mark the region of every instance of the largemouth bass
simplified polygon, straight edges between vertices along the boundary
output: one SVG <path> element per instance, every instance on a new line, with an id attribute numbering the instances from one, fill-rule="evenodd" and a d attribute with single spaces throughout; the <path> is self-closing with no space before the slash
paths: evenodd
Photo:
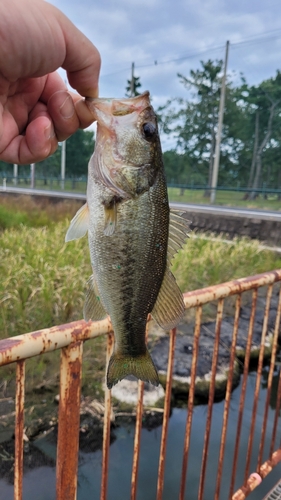
<path id="1" fill-rule="evenodd" d="M 147 317 L 150 312 L 159 325 L 167 330 L 176 326 L 185 311 L 182 295 L 170 270 L 170 261 L 185 241 L 189 225 L 181 212 L 170 211 L 156 117 L 147 92 L 139 96 L 125 99 L 93 99 L 88 104 L 97 122 L 97 134 L 95 150 L 89 163 L 87 191 L 87 203 L 80 209 L 72 220 L 66 236 L 66 241 L 82 237 L 88 231 L 90 254 L 93 274 L 89 280 L 84 309 L 84 320 L 99 320 L 110 314 L 115 336 L 115 346 L 107 370 L 107 387 L 111 387 L 129 374 L 155 385 L 159 383 L 157 371 L 146 346 L 145 335 Z"/>

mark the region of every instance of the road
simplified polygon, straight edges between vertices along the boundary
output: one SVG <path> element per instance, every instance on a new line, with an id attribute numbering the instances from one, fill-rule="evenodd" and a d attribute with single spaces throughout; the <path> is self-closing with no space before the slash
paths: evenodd
<path id="1" fill-rule="evenodd" d="M 237 216 L 245 218 L 258 218 L 264 220 L 275 220 L 281 222 L 281 212 L 276 211 L 241 208 L 234 208 L 212 205 L 203 205 L 187 203 L 177 203 L 171 202 L 170 206 L 174 208 L 181 209 L 192 212 L 204 213 L 234 216 Z M 24 194 L 42 196 L 54 197 L 66 199 L 74 199 L 83 201 L 86 200 L 86 195 L 81 193 L 77 193 L 60 191 L 25 188 L 9 187 L 4 188 L 0 185 L 0 193 Z"/>

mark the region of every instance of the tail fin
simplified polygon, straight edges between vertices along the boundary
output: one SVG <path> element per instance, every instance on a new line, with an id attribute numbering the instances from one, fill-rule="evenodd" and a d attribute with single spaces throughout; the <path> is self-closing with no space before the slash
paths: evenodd
<path id="1" fill-rule="evenodd" d="M 110 390 L 114 385 L 128 375 L 133 375 L 137 378 L 144 381 L 150 382 L 156 386 L 160 383 L 159 382 L 158 374 L 152 359 L 147 349 L 146 353 L 135 357 L 123 355 L 118 353 L 114 353 L 111 357 L 109 361 L 107 372 L 107 386 Z"/>

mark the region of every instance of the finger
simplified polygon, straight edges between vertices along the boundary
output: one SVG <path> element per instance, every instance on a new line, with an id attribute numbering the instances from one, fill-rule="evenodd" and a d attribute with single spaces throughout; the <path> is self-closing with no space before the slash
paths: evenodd
<path id="1" fill-rule="evenodd" d="M 57 148 L 58 143 L 50 116 L 46 115 L 39 115 L 27 126 L 25 135 L 17 135 L 1 153 L 1 160 L 11 163 L 26 164 L 42 161 L 54 152 Z"/>
<path id="2" fill-rule="evenodd" d="M 47 107 L 53 123 L 56 135 L 58 140 L 61 141 L 65 140 L 77 130 L 80 124 L 79 120 L 74 104 L 72 97 L 67 91 L 58 91 L 53 94 L 48 101 Z"/>
<path id="3" fill-rule="evenodd" d="M 79 127 L 83 129 L 89 127 L 95 120 L 95 119 L 86 102 L 85 103 L 85 99 L 81 99 L 81 97 L 77 94 L 73 96 L 73 98 L 76 112 L 79 122 Z"/>
<path id="4" fill-rule="evenodd" d="M 70 22 L 68 18 L 63 15 L 60 19 L 60 24 L 63 31 L 66 48 L 66 55 L 62 66 L 67 72 L 68 79 L 71 86 L 81 95 L 85 97 L 98 97 L 98 84 L 101 62 L 101 58 L 98 50 L 87 37 Z"/>

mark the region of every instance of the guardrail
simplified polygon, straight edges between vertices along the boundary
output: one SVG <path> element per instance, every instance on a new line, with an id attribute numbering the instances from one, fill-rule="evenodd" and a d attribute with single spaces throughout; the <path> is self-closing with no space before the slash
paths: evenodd
<path id="1" fill-rule="evenodd" d="M 48 176 L 37 173 L 33 178 L 30 174 L 14 176 L 11 174 L 0 171 L 0 188 L 19 186 L 17 187 L 31 187 L 41 189 L 48 189 L 86 192 L 87 180 L 87 175 L 83 175 L 78 177 L 73 176 L 63 178 L 59 175 Z M 239 195 L 246 197 L 251 194 L 252 197 L 261 196 L 265 198 L 270 197 L 280 201 L 281 197 L 281 187 L 263 185 L 262 187 L 254 188 L 238 185 L 234 186 L 233 183 L 229 186 L 218 186 L 214 188 L 216 193 L 220 198 L 219 202 L 225 198 L 229 201 Z M 185 193 L 189 193 L 189 196 L 197 197 L 201 193 L 206 199 L 206 193 L 211 191 L 211 187 L 203 184 L 190 184 L 177 182 L 167 179 L 168 188 L 177 191 L 181 196 Z"/>
<path id="2" fill-rule="evenodd" d="M 268 424 L 268 414 L 280 332 L 281 304 L 281 289 L 280 285 L 274 330 L 272 335 L 270 360 L 267 385 L 267 395 L 264 408 L 262 430 L 260 438 L 258 455 L 253 457 L 253 438 L 255 433 L 258 399 L 261 383 L 262 370 L 265 358 L 265 348 L 271 299 L 274 284 L 281 281 L 281 269 L 255 276 L 236 280 L 184 294 L 186 309 L 196 308 L 194 333 L 192 366 L 187 406 L 188 410 L 184 440 L 181 480 L 179 486 L 179 499 L 184 500 L 186 483 L 188 475 L 189 447 L 192 430 L 196 375 L 203 306 L 213 301 L 217 302 L 216 324 L 205 433 L 198 490 L 198 500 L 207 498 L 204 494 L 207 464 L 210 445 L 210 434 L 215 391 L 216 371 L 219 349 L 221 325 L 225 298 L 236 295 L 233 332 L 224 407 L 214 500 L 224 499 L 243 500 L 251 493 L 281 460 L 281 448 L 276 443 L 278 424 L 281 402 L 281 371 L 278 367 L 279 378 L 275 414 L 272 428 L 268 455 L 265 460 L 265 441 Z M 113 344 L 113 332 L 109 318 L 103 321 L 91 322 L 79 321 L 10 338 L 0 341 L 0 366 L 16 362 L 15 466 L 14 471 L 14 500 L 22 500 L 23 466 L 24 405 L 25 359 L 61 348 L 59 420 L 57 453 L 56 500 L 76 500 L 80 409 L 80 394 L 83 342 L 107 334 L 107 359 L 111 355 Z M 247 291 L 252 291 L 252 303 L 248 329 L 247 344 L 243 366 L 243 376 L 236 432 L 235 446 L 229 488 L 229 492 L 221 491 L 221 481 L 227 443 L 226 439 L 229 415 L 242 294 Z M 263 325 L 259 351 L 255 392 L 247 451 L 244 479 L 239 489 L 234 492 L 239 448 L 243 427 L 243 414 L 250 363 L 251 346 L 259 287 L 267 286 Z M 163 496 L 166 450 L 170 413 L 176 333 L 176 328 L 170 332 L 170 341 L 161 442 L 157 483 L 157 500 L 161 500 Z M 131 486 L 131 500 L 136 500 L 137 490 L 143 406 L 144 383 L 139 380 Z M 110 430 L 111 392 L 105 388 L 105 402 L 101 488 L 100 500 L 105 500 L 107 496 L 108 465 L 110 449 Z M 254 473 L 250 473 L 250 466 L 254 458 L 256 465 Z M 68 438 L 71 427 L 71 439 Z"/>

